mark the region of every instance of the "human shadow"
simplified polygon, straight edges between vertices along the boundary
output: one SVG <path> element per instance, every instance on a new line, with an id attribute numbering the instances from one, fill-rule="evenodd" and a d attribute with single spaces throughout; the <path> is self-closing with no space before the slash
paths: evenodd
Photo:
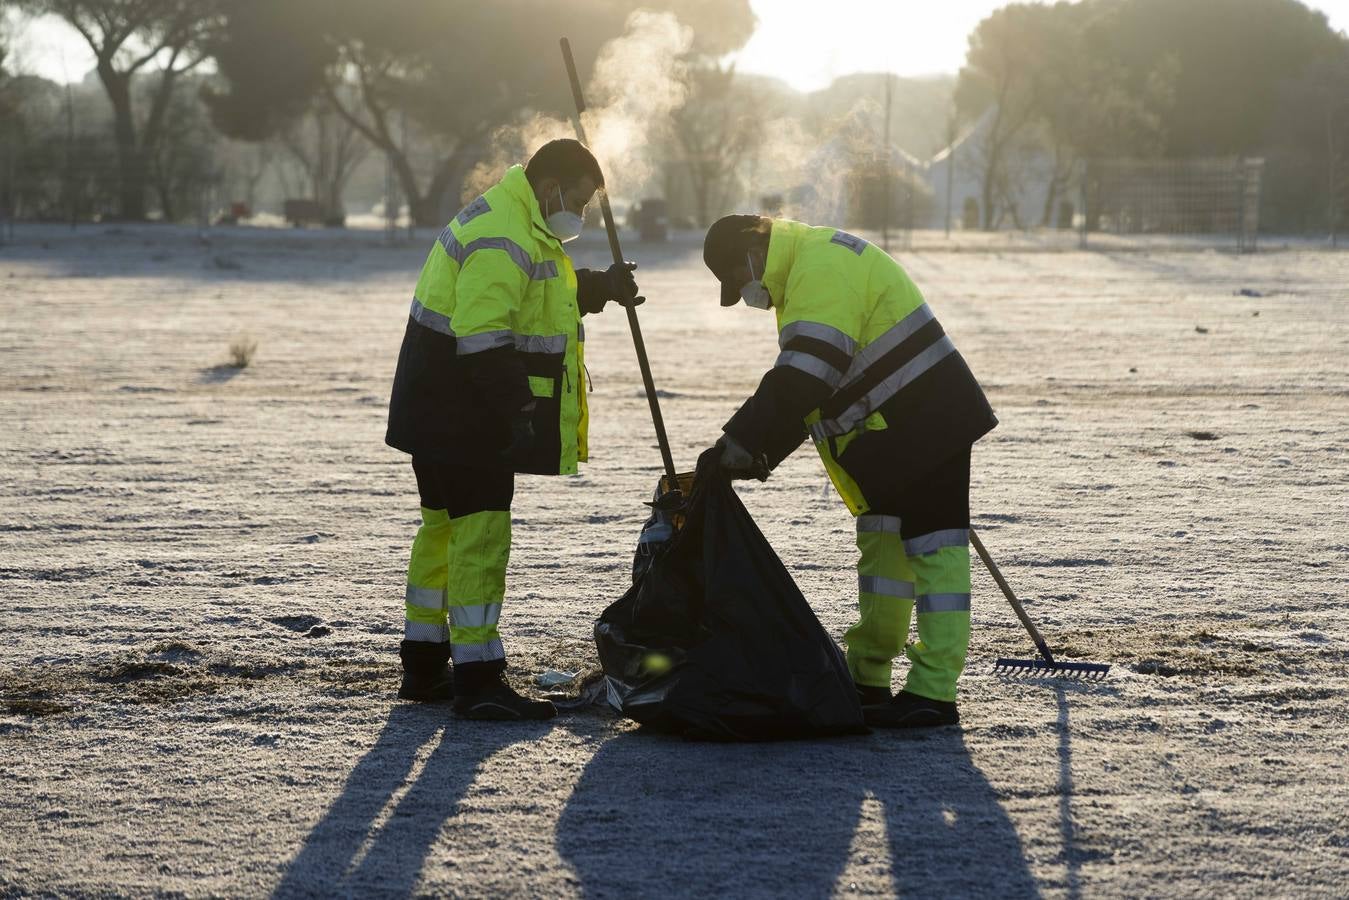
<path id="1" fill-rule="evenodd" d="M 548 723 L 496 724 L 491 728 L 457 728 L 444 707 L 404 704 L 394 708 L 376 742 L 352 770 L 339 796 L 309 833 L 272 894 L 277 898 L 382 895 L 405 896 L 413 892 L 426 858 L 446 821 L 456 815 L 483 762 L 509 744 L 540 738 L 548 729 Z M 419 757 L 434 743 L 419 772 L 415 772 Z M 406 791 L 385 815 L 391 800 L 406 787 Z"/>
<path id="2" fill-rule="evenodd" d="M 590 896 L 710 895 L 742 897 L 827 896 L 836 892 L 845 871 L 868 882 L 865 888 L 900 895 L 1015 898 L 1040 896 L 1017 833 L 988 781 L 971 760 L 960 731 L 945 729 L 920 735 L 888 733 L 832 741 L 734 745 L 690 743 L 635 731 L 607 741 L 587 766 L 560 819 L 556 839 L 560 855 L 573 867 L 584 893 Z"/>

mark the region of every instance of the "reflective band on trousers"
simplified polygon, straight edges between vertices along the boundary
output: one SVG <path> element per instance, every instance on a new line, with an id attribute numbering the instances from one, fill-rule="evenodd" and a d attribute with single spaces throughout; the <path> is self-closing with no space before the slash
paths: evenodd
<path id="1" fill-rule="evenodd" d="M 444 608 L 445 602 L 445 591 L 440 588 L 431 588 L 408 585 L 406 589 L 405 602 L 410 606 L 438 611 Z"/>
<path id="2" fill-rule="evenodd" d="M 797 369 L 822 381 L 832 389 L 836 389 L 843 377 L 843 373 L 824 360 L 811 354 L 800 351 L 782 351 L 775 362 L 775 367 L 791 367 Z"/>
<path id="3" fill-rule="evenodd" d="M 475 644 L 452 644 L 451 649 L 452 661 L 456 664 L 491 661 L 504 659 L 504 648 L 500 639 L 494 639 L 483 643 Z"/>
<path id="4" fill-rule="evenodd" d="M 473 240 L 466 245 L 461 245 L 451 229 L 447 226 L 437 239 L 448 255 L 462 267 L 470 255 L 478 250 L 493 249 L 504 251 L 517 266 L 532 280 L 545 280 L 558 276 L 556 261 L 550 260 L 535 263 L 526 249 L 508 237 L 484 237 Z"/>
<path id="5" fill-rule="evenodd" d="M 453 329 L 449 318 L 443 314 L 429 309 L 414 297 L 409 315 L 421 325 L 439 333 L 456 338 L 457 344 L 456 349 L 457 355 L 467 355 L 507 346 L 514 346 L 522 352 L 549 354 L 564 354 L 567 344 L 566 334 L 546 336 L 520 334 L 507 329 L 500 329 L 467 336 L 458 336 Z"/>
<path id="6" fill-rule="evenodd" d="M 478 628 L 494 625 L 499 621 L 502 606 L 499 602 L 464 606 L 449 606 L 449 618 L 452 625 L 456 628 Z"/>
<path id="7" fill-rule="evenodd" d="M 405 622 L 405 629 L 404 636 L 405 640 L 436 643 L 446 643 L 449 639 L 448 625 L 416 622 Z"/>
<path id="8" fill-rule="evenodd" d="M 859 592 L 906 599 L 913 599 L 915 588 L 913 583 L 881 576 L 865 575 L 859 575 Z"/>
<path id="9" fill-rule="evenodd" d="M 817 442 L 822 442 L 830 436 L 843 435 L 852 430 L 872 413 L 906 386 L 956 350 L 949 337 L 943 336 L 878 384 L 835 419 L 822 421 L 810 427 L 812 435 Z"/>
<path id="10" fill-rule="evenodd" d="M 918 595 L 916 607 L 919 614 L 947 612 L 970 612 L 970 593 L 936 593 Z"/>
<path id="11" fill-rule="evenodd" d="M 856 341 L 841 330 L 824 324 L 807 321 L 796 321 L 784 326 L 779 335 L 779 348 L 784 349 L 793 338 L 803 337 L 821 341 L 827 343 L 851 357 L 855 354 Z"/>
<path id="12" fill-rule="evenodd" d="M 969 543 L 969 529 L 949 529 L 929 533 L 903 541 L 905 554 L 911 557 L 928 555 L 948 547 L 963 547 Z"/>
<path id="13" fill-rule="evenodd" d="M 878 532 L 900 534 L 901 522 L 901 517 L 876 514 L 857 516 L 856 523 L 856 529 L 858 533 L 871 533 Z"/>

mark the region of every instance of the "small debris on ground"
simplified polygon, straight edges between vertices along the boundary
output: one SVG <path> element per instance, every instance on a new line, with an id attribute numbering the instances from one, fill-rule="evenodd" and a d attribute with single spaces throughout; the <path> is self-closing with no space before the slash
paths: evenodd
<path id="1" fill-rule="evenodd" d="M 536 682 L 543 687 L 554 687 L 571 683 L 580 674 L 579 671 L 575 672 L 567 672 L 549 669 L 536 676 Z"/>

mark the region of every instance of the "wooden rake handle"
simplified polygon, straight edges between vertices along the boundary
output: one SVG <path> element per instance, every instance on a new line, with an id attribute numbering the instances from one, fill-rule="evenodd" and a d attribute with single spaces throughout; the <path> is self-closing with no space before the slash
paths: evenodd
<path id="1" fill-rule="evenodd" d="M 1005 596 L 1018 618 L 1029 634 L 1045 662 L 1052 666 L 1056 663 L 1043 638 L 993 560 L 972 526 L 969 530 L 970 542 Z"/>
<path id="2" fill-rule="evenodd" d="M 677 475 L 635 306 L 627 303 L 625 309 L 665 472 L 671 484 L 677 483 Z M 577 112 L 574 124 L 578 139 L 583 143 L 588 143 L 582 119 L 586 106 L 581 85 L 568 38 L 563 37 L 559 41 Z M 599 195 L 602 214 L 614 263 L 620 265 L 625 264 L 606 189 L 601 189 Z"/>

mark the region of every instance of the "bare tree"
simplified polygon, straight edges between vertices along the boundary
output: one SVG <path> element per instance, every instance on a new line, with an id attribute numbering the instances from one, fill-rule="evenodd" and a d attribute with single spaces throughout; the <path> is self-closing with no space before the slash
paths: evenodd
<path id="1" fill-rule="evenodd" d="M 371 147 L 364 135 L 349 119 L 337 113 L 326 98 L 317 98 L 306 118 L 283 130 L 278 137 L 278 142 L 303 169 L 310 187 L 310 194 L 322 207 L 324 220 L 331 224 L 341 224 L 345 218 L 343 198 L 346 186 L 355 170 L 369 155 Z"/>
<path id="2" fill-rule="evenodd" d="M 170 100 L 165 114 L 163 133 L 149 151 L 148 185 L 158 199 L 164 221 L 175 221 L 198 214 L 210 214 L 204 205 L 212 188 L 218 186 L 220 177 L 213 150 L 217 138 L 199 101 L 191 92 L 178 91 Z"/>
<path id="3" fill-rule="evenodd" d="M 574 44 L 583 69 L 592 63 L 600 42 L 621 28 L 623 18 L 606 6 L 563 6 L 532 0 L 499 0 L 486 4 L 428 4 L 419 0 L 388 0 L 378 5 L 359 0 L 295 0 L 284 4 L 263 0 L 225 0 L 227 27 L 214 52 L 228 90 L 206 95 L 218 126 L 229 135 L 255 140 L 278 133 L 292 117 L 304 115 L 316 98 L 372 146 L 387 157 L 417 225 L 440 224 L 443 200 L 481 156 L 493 130 L 524 108 L 560 108 L 570 97 L 557 88 L 559 63 L 555 36 L 573 28 Z M 426 160 L 418 151 L 429 146 Z"/>
<path id="4" fill-rule="evenodd" d="M 569 34 L 584 79 L 604 42 L 621 33 L 627 13 L 640 5 L 677 11 L 699 33 L 714 35 L 725 44 L 719 55 L 746 40 L 754 22 L 747 0 L 652 0 L 644 5 L 632 0 L 563 4 L 541 0 L 495 0 L 489 3 L 427 3 L 423 0 L 289 0 L 220 0 L 227 6 L 227 36 L 213 50 L 229 92 L 208 95 L 218 125 L 231 135 L 256 140 L 275 133 L 281 120 L 302 113 L 315 95 L 324 97 L 332 111 L 388 158 L 416 224 L 440 225 L 444 202 L 475 164 L 487 156 L 492 133 L 524 112 L 569 113 L 572 100 L 562 80 L 556 37 Z M 416 149 L 403 139 L 406 133 L 419 139 Z"/>
<path id="5" fill-rule="evenodd" d="M 981 22 L 971 36 L 966 67 L 962 70 L 955 97 L 957 108 L 972 119 L 982 112 L 988 118 L 977 146 L 982 173 L 981 201 L 984 229 L 992 230 L 1000 220 L 999 210 L 1008 193 L 1007 172 L 1013 149 L 1037 119 L 1037 83 L 1032 62 L 1035 54 L 1037 8 L 1015 5 L 1004 8 Z"/>
<path id="6" fill-rule="evenodd" d="M 242 186 L 242 192 L 233 196 L 241 196 L 245 207 L 251 212 L 257 211 L 257 192 L 258 186 L 271 168 L 273 160 L 273 148 L 266 142 L 249 145 L 245 151 L 235 153 L 235 164 L 229 168 L 230 175 L 238 179 L 238 183 Z"/>
<path id="7" fill-rule="evenodd" d="M 737 84 L 733 67 L 713 62 L 693 69 L 690 75 L 690 89 L 687 101 L 674 115 L 672 124 L 674 136 L 679 148 L 678 162 L 688 178 L 698 225 L 707 226 L 716 215 L 724 211 L 742 165 L 762 140 L 765 118 L 755 95 Z"/>
<path id="8" fill-rule="evenodd" d="M 162 139 L 173 93 L 180 76 L 198 66 L 205 59 L 204 41 L 216 21 L 214 0 L 23 0 L 21 5 L 32 13 L 58 15 L 81 35 L 96 57 L 96 71 L 113 109 L 113 127 L 119 162 L 119 215 L 135 221 L 146 217 L 146 189 L 151 169 L 151 161 Z M 152 77 L 152 86 L 144 93 L 147 108 L 138 116 L 133 81 Z"/>

